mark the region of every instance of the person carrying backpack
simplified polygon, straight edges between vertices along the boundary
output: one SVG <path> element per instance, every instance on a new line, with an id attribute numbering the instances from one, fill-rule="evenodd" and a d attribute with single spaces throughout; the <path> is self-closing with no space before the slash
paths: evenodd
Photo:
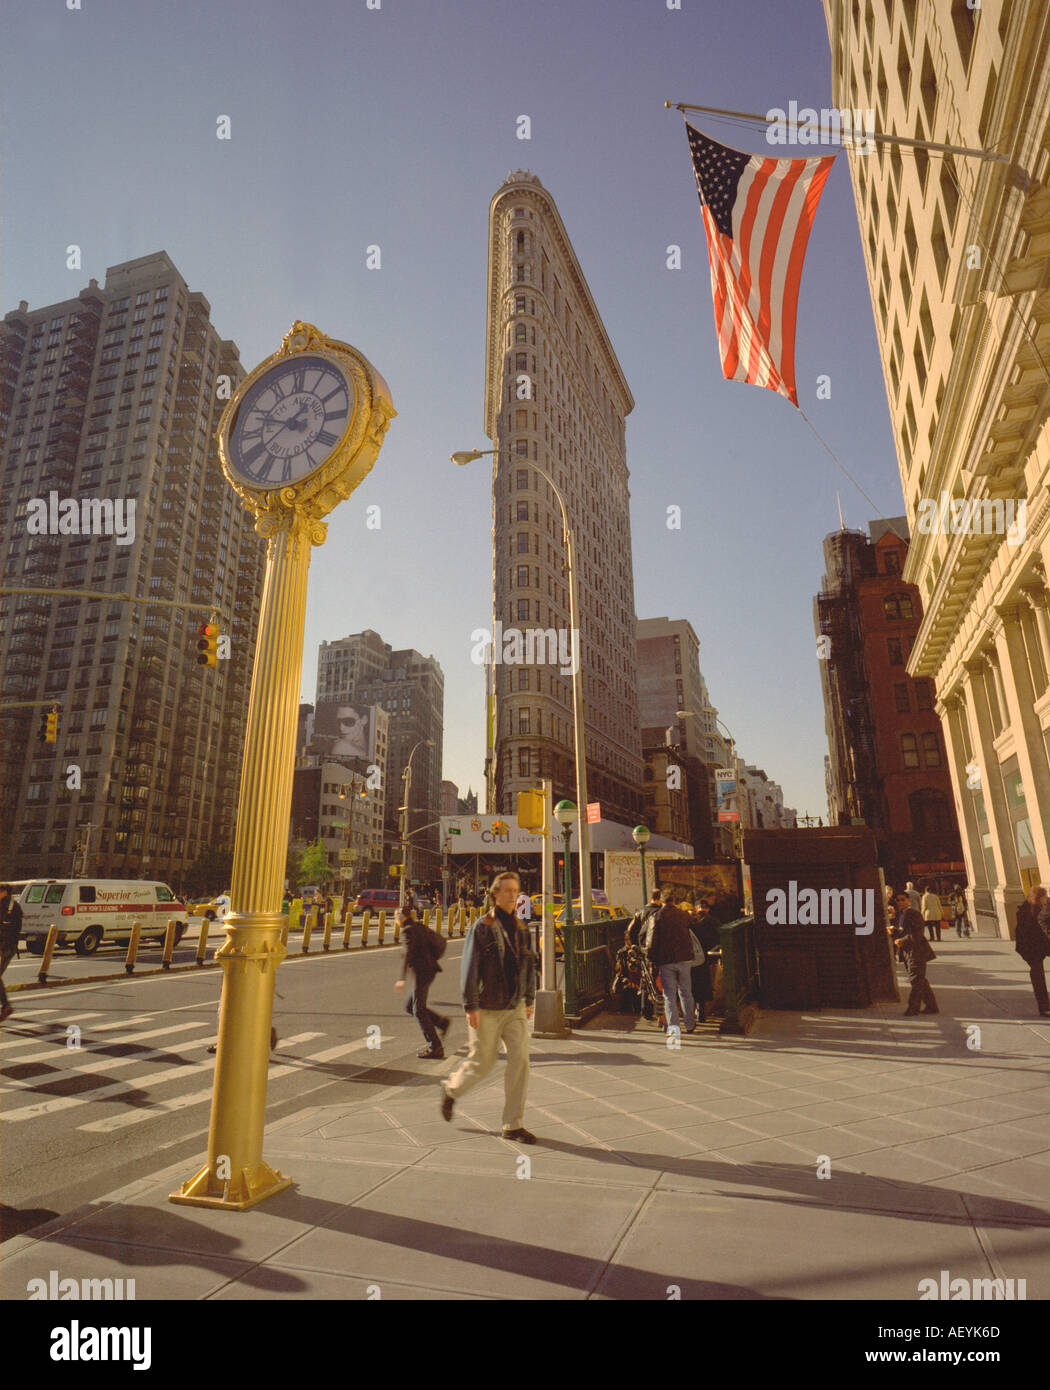
<path id="1" fill-rule="evenodd" d="M 910 906 L 908 893 L 898 893 L 896 900 L 898 911 L 893 937 L 907 970 L 911 989 L 905 1012 L 906 1017 L 922 1012 L 936 1014 L 939 1010 L 936 999 L 926 977 L 926 967 L 929 961 L 935 958 L 935 954 L 923 932 L 924 923 L 921 914 Z"/>
<path id="2" fill-rule="evenodd" d="M 405 990 L 407 972 L 412 973 L 412 988 L 405 1001 L 405 1011 L 414 1015 L 423 1033 L 427 1046 L 416 1055 L 423 1059 L 441 1060 L 445 1057 L 442 1041 L 450 1026 L 451 1019 L 437 1014 L 428 1007 L 427 996 L 430 988 L 441 968 L 438 962 L 446 947 L 445 939 L 420 921 L 416 908 L 407 902 L 398 914 L 404 947 L 401 976 L 394 986 L 397 991 Z"/>

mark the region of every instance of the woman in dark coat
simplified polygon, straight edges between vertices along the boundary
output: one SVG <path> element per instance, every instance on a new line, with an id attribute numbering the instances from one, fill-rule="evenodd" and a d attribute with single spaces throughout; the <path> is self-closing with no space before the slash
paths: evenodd
<path id="1" fill-rule="evenodd" d="M 412 988 L 406 1000 L 405 1011 L 414 1015 L 428 1045 L 417 1054 L 420 1058 L 440 1060 L 445 1056 L 442 1041 L 452 1021 L 435 1013 L 427 1005 L 428 991 L 441 968 L 429 943 L 430 937 L 429 929 L 419 920 L 416 909 L 407 901 L 399 913 L 401 934 L 405 949 L 402 962 L 401 977 L 394 986 L 399 992 L 405 988 L 408 972 L 412 973 Z"/>
<path id="2" fill-rule="evenodd" d="M 1017 952 L 1029 967 L 1029 973 L 1040 1016 L 1050 1016 L 1050 999 L 1047 988 L 1044 961 L 1050 953 L 1050 942 L 1039 920 L 1047 898 L 1047 888 L 1033 886 L 1029 890 L 1026 900 L 1018 906 L 1016 919 L 1015 940 Z"/>

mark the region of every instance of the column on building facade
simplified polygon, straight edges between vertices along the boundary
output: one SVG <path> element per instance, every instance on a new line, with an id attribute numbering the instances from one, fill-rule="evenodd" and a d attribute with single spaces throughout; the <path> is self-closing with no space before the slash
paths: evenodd
<path id="1" fill-rule="evenodd" d="M 972 792 L 968 785 L 968 743 L 966 735 L 966 717 L 964 701 L 960 694 L 953 694 L 937 704 L 948 756 L 949 769 L 960 815 L 961 836 L 969 886 L 990 891 L 996 886 L 988 883 L 978 818 Z"/>
<path id="2" fill-rule="evenodd" d="M 995 694 L 995 704 L 998 714 L 995 731 L 997 735 L 1005 731 L 1009 725 L 1009 707 L 1006 696 L 1005 684 L 997 650 L 994 646 L 985 650 L 983 654 L 986 662 L 992 687 Z"/>
<path id="3" fill-rule="evenodd" d="M 1020 604 L 1006 604 L 998 610 L 1003 622 L 995 637 L 1002 672 L 1008 677 L 1005 681 L 1008 717 L 1016 735 L 1014 743 L 1041 880 L 1050 879 L 1050 852 L 1047 829 L 1050 824 L 1050 767 L 1039 721 L 1034 709 L 1037 697 L 1022 631 Z"/>
<path id="4" fill-rule="evenodd" d="M 995 732 L 993 726 L 986 680 L 990 680 L 987 658 L 980 655 L 965 665 L 970 677 L 965 686 L 967 714 L 971 740 L 980 769 L 982 794 L 989 826 L 997 883 L 989 885 L 996 903 L 1002 936 L 1009 936 L 1009 905 L 1020 901 L 1021 895 L 1016 859 L 1013 847 L 1013 829 L 1006 802 L 999 762 L 994 747 Z"/>
<path id="5" fill-rule="evenodd" d="M 1025 587 L 1022 592 L 1027 603 L 1027 613 L 1023 618 L 1026 634 L 1026 639 L 1034 650 L 1038 652 L 1041 662 L 1041 674 L 1043 689 L 1038 692 L 1039 698 L 1046 692 L 1048 679 L 1050 679 L 1050 619 L 1047 612 L 1047 590 L 1045 585 L 1034 583 Z"/>

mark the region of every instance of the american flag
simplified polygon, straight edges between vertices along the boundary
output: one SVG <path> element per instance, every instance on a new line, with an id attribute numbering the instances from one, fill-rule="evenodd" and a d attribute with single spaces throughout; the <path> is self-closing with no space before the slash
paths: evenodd
<path id="1" fill-rule="evenodd" d="M 798 407 L 794 368 L 797 301 L 806 246 L 820 196 L 835 156 L 779 159 L 748 155 L 709 139 L 687 123 L 687 130 L 708 242 L 714 312 L 724 376 L 776 390 Z"/>

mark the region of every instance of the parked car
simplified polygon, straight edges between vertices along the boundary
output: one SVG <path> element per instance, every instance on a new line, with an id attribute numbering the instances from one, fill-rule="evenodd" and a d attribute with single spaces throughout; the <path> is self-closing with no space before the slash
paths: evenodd
<path id="1" fill-rule="evenodd" d="M 366 910 L 374 913 L 381 911 L 391 912 L 397 908 L 400 899 L 398 890 L 366 889 L 359 893 L 354 902 L 353 910 L 355 914 Z"/>
<path id="2" fill-rule="evenodd" d="M 204 899 L 197 902 L 188 909 L 188 916 L 199 916 L 210 922 L 226 915 L 231 910 L 231 899 L 228 891 L 213 899 Z"/>
<path id="3" fill-rule="evenodd" d="M 58 928 L 57 945 L 72 944 L 79 955 L 93 954 L 103 942 L 128 941 L 134 922 L 141 922 L 143 939 L 153 938 L 163 941 L 168 920 L 176 919 L 175 942 L 180 940 L 186 929 L 186 906 L 163 882 L 140 880 L 103 880 L 99 879 L 59 880 L 31 880 L 23 890 L 19 899 L 23 914 L 23 933 L 27 948 L 32 954 L 42 954 L 49 927 L 53 924 Z"/>

